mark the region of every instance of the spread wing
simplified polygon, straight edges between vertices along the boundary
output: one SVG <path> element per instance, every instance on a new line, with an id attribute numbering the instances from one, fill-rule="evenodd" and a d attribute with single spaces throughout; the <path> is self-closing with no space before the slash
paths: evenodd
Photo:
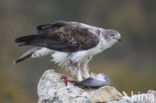
<path id="1" fill-rule="evenodd" d="M 99 40 L 99 37 L 95 34 L 88 29 L 90 28 L 85 27 L 79 23 L 73 22 L 60 21 L 56 21 L 50 24 L 41 25 L 36 27 L 38 31 L 37 34 L 22 37 L 15 39 L 16 43 L 21 43 L 18 45 L 22 46 L 27 45 L 31 45 L 41 47 L 47 47 L 47 48 L 59 51 L 74 52 L 80 50 L 86 50 L 94 47 L 98 44 Z"/>

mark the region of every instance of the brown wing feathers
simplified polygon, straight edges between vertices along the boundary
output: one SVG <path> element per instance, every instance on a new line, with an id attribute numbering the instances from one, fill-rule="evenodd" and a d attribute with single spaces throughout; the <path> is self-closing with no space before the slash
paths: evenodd
<path id="1" fill-rule="evenodd" d="M 20 37 L 15 40 L 17 44 L 18 42 L 19 44 L 19 46 L 30 45 L 40 47 L 46 47 L 50 49 L 61 51 L 70 52 L 74 52 L 78 50 L 85 50 L 96 46 L 97 45 L 99 40 L 97 36 L 92 33 L 86 28 L 82 28 L 78 26 L 74 26 L 71 24 L 64 21 L 57 21 L 51 24 L 41 25 L 36 27 L 38 31 L 38 33 L 33 35 L 26 36 Z"/>

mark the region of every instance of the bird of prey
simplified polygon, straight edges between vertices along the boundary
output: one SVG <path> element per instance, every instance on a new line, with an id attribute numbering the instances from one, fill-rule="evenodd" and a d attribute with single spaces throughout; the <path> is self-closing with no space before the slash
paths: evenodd
<path id="1" fill-rule="evenodd" d="M 90 76 L 89 71 L 88 63 L 92 58 L 95 55 L 109 48 L 118 42 L 121 41 L 121 37 L 119 32 L 115 30 L 109 29 L 105 29 L 88 25 L 83 23 L 76 22 L 70 21 L 55 21 L 49 24 L 40 25 L 36 27 L 37 31 L 36 33 L 31 35 L 20 37 L 16 39 L 15 38 L 15 42 L 19 44 L 19 46 L 33 46 L 33 48 L 32 49 L 28 51 L 16 60 L 15 63 L 21 62 L 29 57 L 40 57 L 48 54 L 51 53 L 54 62 L 59 64 L 61 66 L 65 66 L 67 70 L 70 70 L 73 75 L 77 76 L 77 79 L 80 81 L 89 77 Z"/>

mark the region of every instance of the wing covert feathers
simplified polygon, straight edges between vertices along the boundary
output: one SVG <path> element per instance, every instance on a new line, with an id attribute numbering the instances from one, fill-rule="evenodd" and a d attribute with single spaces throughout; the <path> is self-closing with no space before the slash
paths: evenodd
<path id="1" fill-rule="evenodd" d="M 81 50 L 87 50 L 91 48 L 94 48 L 99 42 L 99 38 L 97 34 L 95 34 L 95 28 L 93 28 L 90 26 L 84 26 L 83 24 L 75 22 L 74 22 L 57 21 L 50 24 L 41 25 L 36 27 L 38 31 L 37 34 L 20 37 L 15 40 L 17 44 L 18 42 L 19 44 L 19 46 L 24 46 L 26 45 L 38 47 L 45 47 L 54 50 L 64 52 L 75 52 Z"/>

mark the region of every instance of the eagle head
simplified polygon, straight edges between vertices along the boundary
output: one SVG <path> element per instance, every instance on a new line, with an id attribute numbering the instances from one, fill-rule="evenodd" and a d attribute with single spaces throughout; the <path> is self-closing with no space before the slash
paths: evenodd
<path id="1" fill-rule="evenodd" d="M 111 29 L 105 29 L 103 33 L 102 32 L 103 36 L 108 43 L 116 43 L 121 41 L 121 36 L 119 32 Z"/>

